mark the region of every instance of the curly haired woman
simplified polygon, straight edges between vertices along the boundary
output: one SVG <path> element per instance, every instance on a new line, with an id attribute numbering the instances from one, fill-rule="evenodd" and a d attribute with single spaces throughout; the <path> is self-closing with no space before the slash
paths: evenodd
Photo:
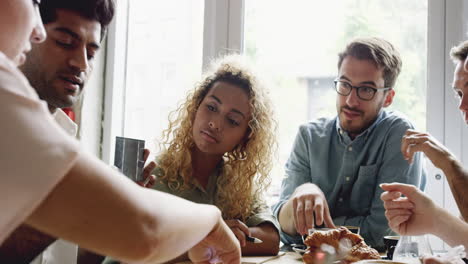
<path id="1" fill-rule="evenodd" d="M 264 88 L 249 68 L 247 62 L 240 55 L 230 55 L 215 61 L 200 83 L 188 95 L 186 99 L 170 116 L 169 126 L 163 133 L 163 138 L 160 144 L 162 151 L 157 157 L 156 164 L 147 165 L 144 174 L 150 182 L 144 186 L 175 195 L 197 203 L 216 205 L 221 210 L 224 220 L 239 240 L 243 255 L 276 255 L 279 250 L 279 224 L 262 198 L 270 182 L 269 174 L 272 166 L 272 160 L 276 145 L 275 133 L 276 127 L 271 104 Z M 260 239 L 263 243 L 246 242 L 246 235 Z M 182 261 L 188 257 L 183 255 L 171 262 Z M 153 172 L 157 177 L 151 175 L 152 166 L 157 167 Z M 108 260 L 104 263 L 116 263 Z"/>
<path id="2" fill-rule="evenodd" d="M 180 105 L 178 109 L 172 113 L 168 129 L 164 131 L 163 141 L 160 145 L 165 149 L 157 159 L 156 180 L 152 188 L 173 194 L 198 203 L 213 204 L 220 208 L 226 222 L 240 241 L 243 255 L 256 255 L 277 254 L 279 249 L 279 238 L 277 222 L 261 197 L 265 192 L 270 182 L 269 174 L 272 166 L 272 160 L 276 144 L 275 137 L 276 126 L 270 101 L 263 86 L 251 71 L 242 57 L 237 55 L 230 55 L 213 63 L 211 70 L 187 97 L 186 101 Z M 256 244 L 246 241 L 246 235 L 259 238 L 263 243 Z"/>

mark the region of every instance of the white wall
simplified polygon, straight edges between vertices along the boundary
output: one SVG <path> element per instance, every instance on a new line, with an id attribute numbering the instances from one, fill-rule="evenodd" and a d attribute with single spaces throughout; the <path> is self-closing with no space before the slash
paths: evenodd
<path id="1" fill-rule="evenodd" d="M 78 136 L 81 144 L 84 148 L 86 150 L 94 154 L 98 157 L 101 157 L 101 146 L 102 124 L 102 115 L 104 92 L 104 83 L 106 54 L 106 43 L 102 42 L 102 48 L 95 58 L 95 62 L 94 69 L 87 84 L 84 88 L 82 97 L 74 110 L 76 114 L 76 121 L 79 126 Z"/>

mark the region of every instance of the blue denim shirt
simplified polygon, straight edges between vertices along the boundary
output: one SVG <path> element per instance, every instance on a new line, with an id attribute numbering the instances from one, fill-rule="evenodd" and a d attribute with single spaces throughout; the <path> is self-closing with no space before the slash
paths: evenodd
<path id="1" fill-rule="evenodd" d="M 409 164 L 403 157 L 400 149 L 402 137 L 407 129 L 413 128 L 412 124 L 398 113 L 381 111 L 376 120 L 370 127 L 353 140 L 340 127 L 338 117 L 331 119 L 322 119 L 302 125 L 296 137 L 294 145 L 285 169 L 286 174 L 283 180 L 280 201 L 273 206 L 273 212 L 277 216 L 282 205 L 287 201 L 298 186 L 310 182 L 319 186 L 325 195 L 335 225 L 360 226 L 360 233 L 368 244 L 380 248 L 383 244 L 383 236 L 391 232 L 384 214 L 383 202 L 379 199 L 383 190 L 378 186 L 382 183 L 397 182 L 412 184 L 424 189 L 426 178 L 422 163 L 422 154 L 416 154 L 413 163 Z M 301 242 L 301 236 L 290 236 L 281 231 L 281 242 L 288 244 Z"/>

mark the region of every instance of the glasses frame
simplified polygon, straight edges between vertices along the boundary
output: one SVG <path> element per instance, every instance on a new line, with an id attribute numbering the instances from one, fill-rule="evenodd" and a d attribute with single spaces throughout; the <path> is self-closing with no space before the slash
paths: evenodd
<path id="1" fill-rule="evenodd" d="M 368 86 L 354 86 L 349 83 L 349 82 L 338 80 L 340 79 L 335 79 L 334 82 L 335 89 L 337 93 L 343 96 L 348 96 L 351 92 L 353 88 L 356 89 L 357 92 L 356 93 L 359 99 L 366 101 L 370 101 L 374 98 L 376 93 L 380 91 L 386 91 L 392 89 L 391 87 L 377 88 L 372 87 Z M 371 98 L 370 99 L 362 98 L 360 94 L 361 89 L 365 89 L 372 89 L 374 92 Z M 338 90 L 338 84 L 339 82 L 347 84 L 351 89 L 350 89 L 348 93 L 342 93 L 339 91 Z"/>

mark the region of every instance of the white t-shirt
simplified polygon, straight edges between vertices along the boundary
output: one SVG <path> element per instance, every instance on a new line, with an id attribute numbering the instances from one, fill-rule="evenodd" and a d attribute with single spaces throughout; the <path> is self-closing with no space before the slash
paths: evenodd
<path id="1" fill-rule="evenodd" d="M 53 243 L 43 252 L 34 259 L 30 264 L 76 264 L 77 260 L 77 255 L 78 247 L 77 245 L 64 240 L 59 239 Z M 61 109 L 57 109 L 53 115 L 55 120 L 64 131 L 72 137 L 76 137 L 78 127 Z"/>
<path id="2" fill-rule="evenodd" d="M 0 124 L 2 124 L 0 138 L 0 244 L 34 211 L 73 166 L 80 151 L 78 142 L 64 132 L 54 120 L 47 107 L 46 103 L 40 100 L 36 92 L 29 84 L 24 76 L 4 54 L 0 52 Z"/>

